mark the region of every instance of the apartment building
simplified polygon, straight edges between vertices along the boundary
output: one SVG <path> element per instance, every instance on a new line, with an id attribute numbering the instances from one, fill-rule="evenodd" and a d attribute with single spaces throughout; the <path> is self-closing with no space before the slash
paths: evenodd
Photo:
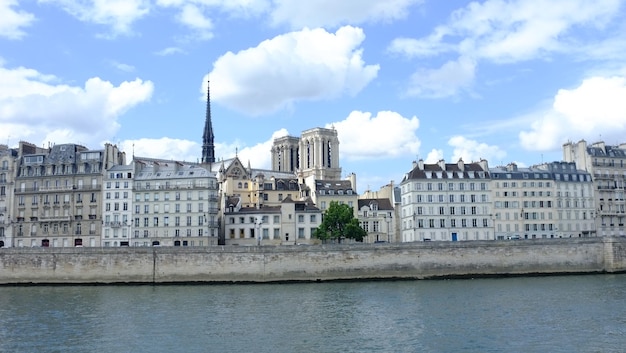
<path id="1" fill-rule="evenodd" d="M 512 163 L 506 166 L 490 168 L 492 183 L 494 219 L 496 239 L 526 239 L 576 237 L 586 237 L 595 235 L 593 220 L 594 206 L 592 182 L 590 174 L 577 169 L 574 162 L 550 162 L 526 168 L 518 168 L 516 164 Z"/>
<path id="2" fill-rule="evenodd" d="M 360 227 L 365 230 L 367 234 L 362 241 L 366 243 L 396 242 L 394 222 L 394 208 L 388 198 L 382 198 L 362 199 L 358 199 L 358 218 Z"/>
<path id="3" fill-rule="evenodd" d="M 313 234 L 322 221 L 322 211 L 313 204 L 310 198 L 303 200 L 293 200 L 289 195 L 277 206 L 243 207 L 239 197 L 231 197 L 227 200 L 224 212 L 225 226 L 225 245 L 285 245 L 308 244 L 314 243 Z"/>
<path id="4" fill-rule="evenodd" d="M 61 144 L 46 148 L 40 148 L 22 141 L 19 147 L 15 181 L 15 195 L 13 205 L 15 217 L 13 245 L 19 247 L 60 247 L 83 246 L 97 247 L 101 245 L 102 218 L 101 201 L 103 173 L 114 165 L 124 164 L 125 156 L 115 145 L 106 144 L 102 150 L 90 150 L 83 146 L 72 144 Z"/>
<path id="5" fill-rule="evenodd" d="M 133 192 L 135 169 L 135 163 L 124 165 L 117 165 L 112 167 L 107 170 L 103 179 L 103 187 L 102 208 L 103 212 L 102 237 L 101 244 L 105 247 L 129 246 L 132 232 L 133 208 Z"/>
<path id="6" fill-rule="evenodd" d="M 595 220 L 595 229 L 598 236 L 626 236 L 625 222 L 626 218 L 626 202 L 624 195 L 626 184 L 626 144 L 614 145 L 607 145 L 603 142 L 588 144 L 584 139 L 576 143 L 570 142 L 563 145 L 563 160 L 570 162 L 574 162 L 578 168 L 590 173 L 593 181 L 595 208 L 593 216 Z"/>
<path id="7" fill-rule="evenodd" d="M 370 202 L 376 200 L 383 199 L 391 205 L 390 213 L 386 214 L 383 218 L 383 222 L 388 223 L 390 236 L 389 242 L 401 242 L 401 238 L 399 228 L 399 219 L 401 204 L 401 194 L 400 189 L 393 181 L 383 186 L 378 190 L 366 190 L 358 196 L 359 201 L 359 210 L 358 219 L 365 231 L 365 222 L 369 222 L 370 211 L 372 210 L 372 206 L 377 205 L 380 209 L 380 203 L 376 204 Z M 364 204 L 368 205 L 368 209 L 363 209 Z M 388 206 L 384 205 L 382 209 L 386 209 Z M 367 201 L 362 203 L 362 199 Z M 369 211 L 366 213 L 362 211 Z"/>
<path id="8" fill-rule="evenodd" d="M 354 216 L 358 217 L 358 195 L 355 189 L 356 179 L 353 173 L 348 178 L 343 180 L 329 179 L 317 179 L 313 176 L 306 177 L 301 183 L 301 195 L 311 197 L 312 201 L 323 211 L 327 209 L 332 201 L 336 201 L 340 204 L 346 204 L 353 209 Z"/>
<path id="9" fill-rule="evenodd" d="M 219 224 L 218 219 L 218 185 L 216 175 L 208 170 L 197 165 L 174 161 L 134 157 L 135 166 L 132 201 L 133 207 L 132 235 L 130 241 L 130 246 L 205 246 L 218 245 Z"/>
<path id="10" fill-rule="evenodd" d="M 535 167 L 538 169 L 549 172 L 552 176 L 556 189 L 555 211 L 556 213 L 555 217 L 558 221 L 555 230 L 555 237 L 562 238 L 585 237 L 590 237 L 597 236 L 595 221 L 596 212 L 593 181 L 590 173 L 583 170 L 578 169 L 576 163 L 572 162 L 554 162 L 542 164 Z"/>
<path id="11" fill-rule="evenodd" d="M 12 227 L 14 220 L 12 217 L 12 211 L 14 191 L 15 166 L 18 153 L 17 149 L 12 149 L 5 145 L 0 145 L 0 248 L 13 246 L 12 243 Z"/>
<path id="12" fill-rule="evenodd" d="M 401 191 L 401 234 L 403 242 L 428 241 L 495 240 L 490 184 L 490 176 L 487 161 L 483 160 L 473 163 L 465 163 L 461 160 L 454 164 L 446 163 L 442 160 L 434 164 L 425 164 L 422 159 L 413 163 L 413 169 L 405 175 L 400 185 Z"/>

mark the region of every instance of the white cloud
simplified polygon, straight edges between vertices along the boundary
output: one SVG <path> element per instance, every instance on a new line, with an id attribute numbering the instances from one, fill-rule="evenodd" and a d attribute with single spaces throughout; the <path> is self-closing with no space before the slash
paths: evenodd
<path id="1" fill-rule="evenodd" d="M 318 0 L 314 1 L 274 0 L 274 7 L 271 14 L 271 19 L 274 25 L 286 23 L 293 29 L 299 29 L 305 27 L 337 27 L 344 24 L 350 24 L 354 25 L 369 22 L 386 22 L 406 18 L 410 6 L 422 0 L 388 0 L 384 1 L 376 0 Z"/>
<path id="2" fill-rule="evenodd" d="M 256 47 L 235 53 L 229 52 L 218 58 L 209 76 L 216 88 L 212 93 L 212 98 L 228 107 L 253 115 L 271 113 L 286 107 L 296 100 L 317 100 L 334 98 L 346 93 L 354 96 L 378 75 L 379 65 L 365 65 L 362 58 L 362 51 L 359 47 L 365 38 L 362 29 L 348 26 L 338 29 L 334 34 L 321 29 L 305 29 L 301 31 L 284 34 L 262 42 Z M 202 84 L 202 92 L 205 92 L 206 76 Z"/>
<path id="3" fill-rule="evenodd" d="M 506 152 L 502 150 L 497 146 L 490 145 L 483 143 L 468 139 L 462 136 L 455 136 L 449 139 L 448 144 L 454 148 L 451 162 L 455 162 L 462 158 L 464 162 L 477 162 L 483 159 L 489 161 L 499 161 L 506 157 Z"/>
<path id="4" fill-rule="evenodd" d="M 1 0 L 0 3 L 0 25 L 0 37 L 4 37 L 10 39 L 21 39 L 25 34 L 23 28 L 31 25 L 35 21 L 35 17 L 33 14 L 22 11 L 16 10 L 13 8 L 19 4 L 16 0 Z"/>
<path id="5" fill-rule="evenodd" d="M 412 75 L 407 94 L 412 96 L 416 96 L 432 98 L 438 98 L 457 95 L 460 91 L 469 89 L 475 77 L 476 63 L 472 59 L 465 57 L 461 57 L 456 61 L 449 61 L 443 65 L 438 69 L 420 69 Z"/>
<path id="6" fill-rule="evenodd" d="M 194 5 L 190 4 L 187 4 L 181 7 L 181 12 L 178 16 L 178 21 L 197 32 L 200 39 L 211 39 L 213 36 L 212 30 L 213 28 L 213 24 L 210 18 L 208 18 L 202 13 L 202 9 Z"/>
<path id="7" fill-rule="evenodd" d="M 458 94 L 459 80 L 442 81 L 433 85 L 432 77 L 443 70 L 443 75 L 460 70 L 463 75 L 463 85 L 471 84 L 474 76 L 473 72 L 481 61 L 496 63 L 509 63 L 549 57 L 552 53 L 577 53 L 582 45 L 596 42 L 594 30 L 603 27 L 618 15 L 622 5 L 619 0 L 606 0 L 590 2 L 585 0 L 554 0 L 532 1 L 519 0 L 513 1 L 489 0 L 481 3 L 473 2 L 463 8 L 453 12 L 448 23 L 435 28 L 431 34 L 419 39 L 405 38 L 396 38 L 388 48 L 389 52 L 402 54 L 408 57 L 428 57 L 456 53 L 460 58 L 456 61 L 450 61 L 438 70 L 419 69 L 412 77 L 412 85 L 408 92 L 413 95 L 429 97 L 440 97 Z M 424 76 L 424 83 L 419 79 Z"/>
<path id="8" fill-rule="evenodd" d="M 121 71 L 127 72 L 131 72 L 135 71 L 135 67 L 131 65 L 114 61 L 110 61 L 110 64 L 117 69 Z"/>
<path id="9" fill-rule="evenodd" d="M 267 169 L 271 169 L 271 150 L 274 139 L 288 135 L 288 131 L 284 128 L 274 132 L 269 139 L 258 143 L 252 146 L 246 146 L 245 142 L 237 141 L 225 145 L 223 149 L 219 154 L 216 149 L 216 156 L 224 156 L 223 159 L 231 158 L 237 155 L 244 165 L 247 166 L 249 161 L 252 168 Z"/>
<path id="10" fill-rule="evenodd" d="M 194 141 L 165 137 L 160 138 L 144 138 L 133 140 L 126 140 L 120 143 L 120 149 L 126 153 L 128 163 L 134 156 L 150 158 L 192 162 L 195 163 L 201 158 L 201 145 Z"/>
<path id="11" fill-rule="evenodd" d="M 71 0 L 40 0 L 40 2 L 50 3 L 58 6 L 71 15 L 84 22 L 88 22 L 103 25 L 110 26 L 112 30 L 112 35 L 125 34 L 131 33 L 131 25 L 136 21 L 147 15 L 150 11 L 151 3 L 147 0 L 109 0 L 105 1 L 97 0 L 87 0 L 78 2 Z"/>
<path id="12" fill-rule="evenodd" d="M 423 161 L 428 164 L 433 164 L 438 162 L 439 161 L 444 159 L 444 153 L 442 149 L 432 149 L 427 155 L 426 159 Z"/>
<path id="13" fill-rule="evenodd" d="M 122 82 L 118 87 L 97 77 L 88 79 L 83 87 L 66 85 L 58 83 L 59 79 L 49 75 L 44 75 L 34 70 L 24 68 L 8 69 L 0 66 L 0 121 L 3 126 L 3 133 L 34 142 L 49 142 L 60 143 L 69 141 L 82 143 L 88 145 L 100 145 L 102 141 L 110 139 L 119 129 L 118 118 L 129 109 L 150 99 L 153 91 L 153 82 L 138 79 Z"/>
<path id="14" fill-rule="evenodd" d="M 419 151 L 420 141 L 415 134 L 419 126 L 419 121 L 417 117 L 406 118 L 396 112 L 384 111 L 379 112 L 373 118 L 370 112 L 353 111 L 345 120 L 328 124 L 327 128 L 333 127 L 337 130 L 340 142 L 340 149 L 341 159 L 352 160 L 358 160 L 372 158 L 392 158 L 401 156 L 414 155 Z"/>
<path id="15" fill-rule="evenodd" d="M 577 87 L 571 90 L 561 89 L 555 96 L 551 109 L 531 115 L 533 119 L 530 129 L 519 133 L 520 141 L 523 147 L 529 150 L 544 151 L 557 149 L 568 140 L 575 140 L 584 139 L 595 140 L 599 137 L 608 141 L 623 141 L 623 137 L 626 132 L 626 77 L 620 76 L 612 77 L 592 77 L 585 80 Z"/>
<path id="16" fill-rule="evenodd" d="M 154 53 L 159 56 L 167 56 L 181 53 L 185 53 L 185 51 L 180 48 L 176 47 L 168 47 Z"/>

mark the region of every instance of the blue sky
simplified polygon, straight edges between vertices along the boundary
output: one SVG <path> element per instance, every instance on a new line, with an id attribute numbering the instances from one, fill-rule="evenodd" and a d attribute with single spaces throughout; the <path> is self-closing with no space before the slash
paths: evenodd
<path id="1" fill-rule="evenodd" d="M 444 158 L 446 162 L 488 160 L 491 167 L 512 162 L 525 166 L 562 159 L 561 145 L 568 141 L 626 143 L 626 3 L 618 0 L 423 1 L 417 0 L 80 0 L 0 1 L 0 142 L 16 146 L 21 139 L 46 147 L 50 143 L 79 143 L 91 148 L 100 148 L 104 142 L 114 142 L 130 155 L 196 161 L 200 158 L 205 111 L 206 81 L 210 76 L 213 124 L 217 159 L 238 156 L 256 168 L 269 168 L 271 141 L 286 134 L 296 136 L 312 127 L 335 127 L 339 134 L 342 173 L 357 173 L 358 191 L 375 190 L 393 180 L 398 184 L 417 158 L 432 163 Z"/>

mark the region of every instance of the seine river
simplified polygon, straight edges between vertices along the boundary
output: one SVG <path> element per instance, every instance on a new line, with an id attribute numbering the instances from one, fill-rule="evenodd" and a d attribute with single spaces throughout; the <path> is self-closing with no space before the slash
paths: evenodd
<path id="1" fill-rule="evenodd" d="M 98 286 L 58 286 L 0 287 L 0 352 L 337 352 L 626 352 L 626 275 L 590 275 L 580 276 L 447 280 L 234 285 Z"/>

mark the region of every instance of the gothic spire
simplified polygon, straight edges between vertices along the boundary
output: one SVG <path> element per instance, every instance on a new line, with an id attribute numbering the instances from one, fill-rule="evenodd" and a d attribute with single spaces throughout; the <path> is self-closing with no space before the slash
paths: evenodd
<path id="1" fill-rule="evenodd" d="M 202 159 L 202 163 L 215 163 L 214 139 L 214 135 L 212 125 L 210 103 L 210 83 L 211 82 L 207 81 L 207 100 L 205 124 L 203 135 Z"/>

